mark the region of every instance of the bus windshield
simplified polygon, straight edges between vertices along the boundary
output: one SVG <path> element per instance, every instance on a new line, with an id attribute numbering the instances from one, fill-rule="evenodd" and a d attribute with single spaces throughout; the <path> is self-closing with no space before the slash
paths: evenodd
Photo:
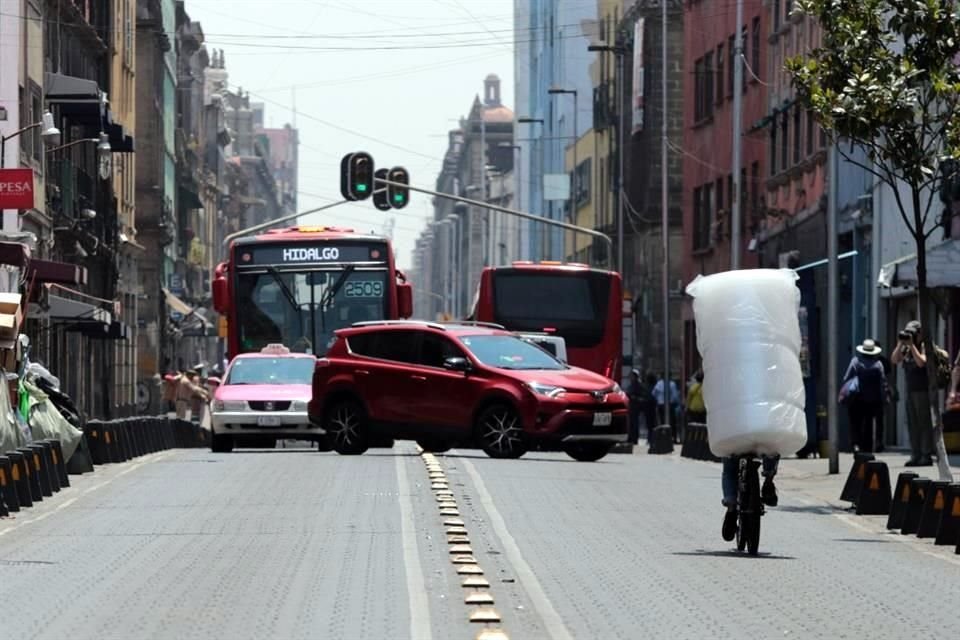
<path id="1" fill-rule="evenodd" d="M 324 355 L 335 331 L 356 322 L 383 319 L 387 313 L 387 270 L 357 270 L 350 266 L 343 269 L 313 270 L 281 270 L 268 265 L 251 273 L 238 272 L 236 289 L 237 323 L 241 350 L 256 351 L 269 344 L 281 343 L 296 352 Z"/>
<path id="2" fill-rule="evenodd" d="M 532 272 L 498 271 L 494 273 L 493 288 L 494 321 L 514 331 L 539 332 L 551 327 L 564 339 L 568 347 L 587 348 L 597 346 L 604 339 L 610 294 L 610 276 L 601 272 L 558 272 L 540 271 Z"/>

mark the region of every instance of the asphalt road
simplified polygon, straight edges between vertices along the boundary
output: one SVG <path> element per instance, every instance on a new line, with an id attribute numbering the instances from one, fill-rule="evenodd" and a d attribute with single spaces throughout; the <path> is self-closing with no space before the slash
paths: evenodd
<path id="1" fill-rule="evenodd" d="M 351 458 L 305 450 L 239 451 L 223 455 L 200 450 L 167 451 L 72 479 L 74 486 L 0 524 L 0 637 L 24 639 L 191 638 L 413 638 L 423 640 L 473 638 L 484 629 L 502 629 L 509 638 L 605 639 L 758 637 L 831 638 L 935 637 L 957 630 L 960 595 L 960 557 L 903 542 L 797 493 L 782 491 L 781 506 L 764 517 L 760 558 L 742 556 L 720 538 L 719 466 L 666 457 L 616 455 L 596 464 L 576 463 L 559 454 L 531 454 L 518 461 L 490 460 L 471 450 L 436 457 L 441 484 L 432 487 L 426 462 L 408 443 Z M 464 604 L 465 595 L 484 592 L 462 588 L 454 559 L 446 534 L 453 516 L 440 515 L 439 491 L 451 491 L 469 540 L 469 550 L 488 583 L 500 623 L 470 623 L 469 616 L 488 607 Z"/>

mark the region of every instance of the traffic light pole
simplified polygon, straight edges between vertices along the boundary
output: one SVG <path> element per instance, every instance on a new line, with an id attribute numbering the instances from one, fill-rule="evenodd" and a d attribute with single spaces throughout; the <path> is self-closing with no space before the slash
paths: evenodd
<path id="1" fill-rule="evenodd" d="M 223 246 L 227 248 L 234 239 L 272 227 L 278 224 L 296 219 L 302 216 L 327 210 L 347 203 L 349 200 L 342 200 L 337 202 L 332 203 L 315 208 L 295 213 L 262 223 L 231 233 L 224 238 Z"/>
<path id="2" fill-rule="evenodd" d="M 485 202 L 470 199 L 446 193 L 439 192 L 379 178 L 375 178 L 375 183 L 409 190 L 482 208 L 557 227 L 591 236 L 603 240 L 607 246 L 608 264 L 614 255 L 613 244 L 611 237 L 599 231 L 592 229 L 554 220 Z"/>

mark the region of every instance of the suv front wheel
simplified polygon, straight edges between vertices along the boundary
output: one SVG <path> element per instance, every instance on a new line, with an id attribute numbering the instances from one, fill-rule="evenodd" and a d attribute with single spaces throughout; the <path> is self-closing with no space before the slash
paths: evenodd
<path id="1" fill-rule="evenodd" d="M 519 458 L 526 453 L 526 448 L 521 420 L 517 412 L 510 405 L 498 403 L 490 406 L 480 413 L 476 425 L 476 435 L 482 449 L 489 457 L 505 459 Z"/>
<path id="2" fill-rule="evenodd" d="M 332 441 L 333 450 L 342 455 L 361 455 L 369 448 L 366 430 L 366 417 L 362 407 L 358 402 L 352 399 L 345 399 L 335 402 L 325 414 L 324 428 Z"/>

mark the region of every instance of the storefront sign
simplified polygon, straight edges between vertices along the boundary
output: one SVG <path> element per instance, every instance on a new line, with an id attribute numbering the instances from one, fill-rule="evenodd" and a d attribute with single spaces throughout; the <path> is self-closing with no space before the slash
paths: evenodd
<path id="1" fill-rule="evenodd" d="M 30 209 L 34 207 L 34 186 L 33 169 L 0 169 L 0 209 Z"/>

